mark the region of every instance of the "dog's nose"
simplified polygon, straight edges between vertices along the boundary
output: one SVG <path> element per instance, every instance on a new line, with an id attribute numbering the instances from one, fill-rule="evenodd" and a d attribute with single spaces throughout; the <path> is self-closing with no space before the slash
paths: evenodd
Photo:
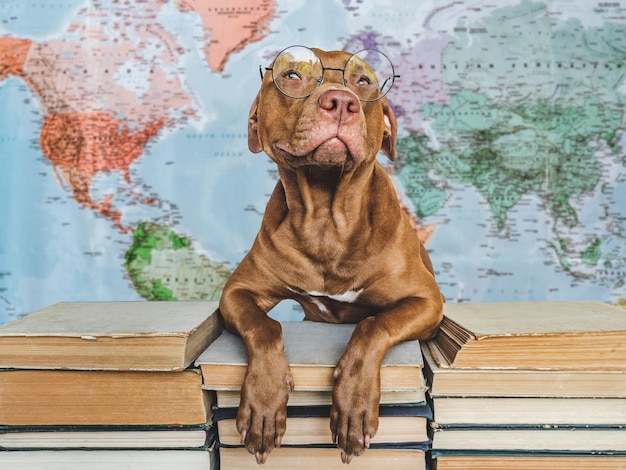
<path id="1" fill-rule="evenodd" d="M 318 104 L 320 108 L 333 118 L 339 122 L 346 122 L 351 120 L 359 114 L 360 110 L 360 101 L 354 94 L 348 91 L 340 90 L 328 90 L 321 95 L 318 100 Z"/>

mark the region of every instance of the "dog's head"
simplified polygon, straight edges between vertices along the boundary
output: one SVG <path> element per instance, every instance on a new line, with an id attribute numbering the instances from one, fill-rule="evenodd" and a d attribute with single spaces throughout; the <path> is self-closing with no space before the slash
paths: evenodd
<path id="1" fill-rule="evenodd" d="M 265 72 L 261 88 L 250 110 L 248 129 L 248 140 L 250 151 L 257 153 L 264 150 L 277 164 L 294 168 L 305 166 L 338 167 L 349 170 L 356 165 L 374 160 L 379 150 L 383 151 L 390 160 L 395 160 L 395 145 L 397 128 L 395 116 L 386 97 L 379 98 L 381 86 L 372 68 L 358 57 L 343 51 L 328 52 L 298 46 L 284 50 Z M 288 53 L 292 49 L 309 56 L 300 59 Z"/>

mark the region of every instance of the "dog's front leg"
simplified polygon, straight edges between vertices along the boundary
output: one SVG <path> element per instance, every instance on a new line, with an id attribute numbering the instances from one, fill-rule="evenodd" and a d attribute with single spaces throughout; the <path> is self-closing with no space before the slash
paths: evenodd
<path id="1" fill-rule="evenodd" d="M 294 386 L 293 379 L 287 362 L 285 358 L 281 327 L 279 323 L 267 317 L 265 312 L 260 309 L 247 292 L 225 289 L 220 304 L 220 310 L 225 320 L 226 328 L 242 337 L 248 353 L 248 365 L 241 391 L 241 399 L 236 420 L 237 429 L 241 436 L 241 442 L 250 453 L 254 455 L 258 464 L 265 463 L 269 454 L 274 447 L 278 447 L 286 430 L 286 408 L 290 391 Z"/>
<path id="2" fill-rule="evenodd" d="M 408 298 L 401 301 L 392 308 L 377 315 L 364 319 L 357 325 L 345 351 L 334 372 L 334 385 L 330 424 L 333 442 L 337 444 L 343 463 L 350 463 L 353 457 L 363 454 L 375 435 L 378 427 L 378 409 L 380 401 L 380 369 L 384 356 L 390 347 L 402 341 L 412 339 L 426 339 L 433 336 L 441 319 L 441 298 L 433 300 L 421 298 Z"/>

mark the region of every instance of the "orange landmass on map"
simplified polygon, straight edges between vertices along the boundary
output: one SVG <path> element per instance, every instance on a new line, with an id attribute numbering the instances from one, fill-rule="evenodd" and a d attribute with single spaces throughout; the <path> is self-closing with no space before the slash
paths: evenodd
<path id="1" fill-rule="evenodd" d="M 45 42 L 33 42 L 27 39 L 0 37 L 0 81 L 11 75 L 21 78 L 37 98 L 43 122 L 39 138 L 43 154 L 52 164 L 59 183 L 72 191 L 72 196 L 77 203 L 110 219 L 121 231 L 122 206 L 114 193 L 103 196 L 93 196 L 92 182 L 97 173 L 121 172 L 130 184 L 130 164 L 141 156 L 146 144 L 165 126 L 171 128 L 196 116 L 191 97 L 183 88 L 179 77 L 168 72 L 177 65 L 178 51 L 172 38 L 156 25 L 151 28 L 136 26 L 132 31 L 143 40 L 137 46 L 130 39 L 118 42 L 109 41 L 108 30 L 99 21 L 75 21 L 69 29 L 84 37 L 85 41 L 55 39 Z M 135 199 L 128 203 L 159 205 L 161 201 L 127 190 L 122 193 Z M 167 45 L 144 54 L 146 45 L 152 41 Z M 145 69 L 150 64 L 150 74 L 133 78 L 131 71 Z M 98 10 L 90 10 L 84 15 L 99 15 Z M 130 30 L 133 23 L 124 23 Z"/>
<path id="2" fill-rule="evenodd" d="M 27 39 L 5 37 L 0 39 L 0 80 L 5 79 L 10 75 L 20 76 L 23 71 L 23 67 L 29 52 L 31 45 L 31 41 Z"/>
<path id="3" fill-rule="evenodd" d="M 275 0 L 177 0 L 179 10 L 185 12 L 194 11 L 200 15 L 205 28 L 210 34 L 210 40 L 205 49 L 205 53 L 210 69 L 219 72 L 223 71 L 230 55 L 243 49 L 246 45 L 263 39 L 269 31 L 269 25 L 275 14 Z"/>
<path id="4" fill-rule="evenodd" d="M 126 122 L 115 118 L 107 113 L 72 113 L 70 114 L 50 114 L 45 117 L 40 136 L 40 143 L 44 156 L 50 160 L 62 185 L 64 180 L 73 193 L 74 200 L 86 208 L 97 211 L 104 216 L 111 219 L 120 230 L 129 231 L 121 225 L 121 212 L 112 208 L 113 195 L 108 195 L 101 201 L 93 201 L 90 192 L 91 181 L 98 172 L 122 171 L 126 181 L 130 182 L 130 164 L 141 156 L 145 146 L 166 123 L 164 118 L 135 131 L 131 132 Z"/>

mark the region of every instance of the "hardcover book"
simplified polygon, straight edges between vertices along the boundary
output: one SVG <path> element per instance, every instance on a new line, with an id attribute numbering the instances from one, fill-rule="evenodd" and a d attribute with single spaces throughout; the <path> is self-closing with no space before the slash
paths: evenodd
<path id="1" fill-rule="evenodd" d="M 355 326 L 348 324 L 335 324 L 301 321 L 299 322 L 281 322 L 285 354 L 293 376 L 296 390 L 332 390 L 334 368 L 344 352 Z M 205 388 L 213 390 L 239 390 L 242 385 L 247 365 L 247 354 L 242 338 L 225 331 L 199 356 L 195 363 L 202 370 Z M 425 390 L 425 385 L 422 371 L 423 362 L 419 341 L 408 341 L 393 346 L 385 356 L 381 369 L 381 391 L 390 390 Z"/>
<path id="2" fill-rule="evenodd" d="M 194 449 L 205 448 L 213 443 L 214 429 L 208 424 L 203 425 L 153 426 L 0 426 L 0 450 L 55 450 L 105 449 L 110 450 L 133 449 Z"/>
<path id="3" fill-rule="evenodd" d="M 453 304 L 444 304 L 444 316 L 439 332 L 434 340 L 449 366 L 455 368 L 475 368 L 559 370 L 623 370 L 626 363 L 626 310 L 595 301 L 560 301 L 556 302 L 465 303 Z"/>
<path id="4" fill-rule="evenodd" d="M 450 367 L 434 342 L 430 341 L 421 345 L 425 364 L 424 373 L 428 383 L 430 396 L 434 398 L 453 397 L 534 397 L 591 398 L 609 397 L 614 398 L 626 398 L 626 364 L 624 370 L 534 370 L 512 369 L 460 369 Z"/>
<path id="5" fill-rule="evenodd" d="M 213 301 L 183 301 L 155 302 L 65 302 L 52 305 L 0 327 L 0 368 L 99 370 L 182 370 L 188 367 L 197 357 L 222 331 L 222 319 L 217 311 L 218 303 Z"/>
<path id="6" fill-rule="evenodd" d="M 536 469 L 569 470 L 579 469 L 590 470 L 624 470 L 626 466 L 626 454 L 618 455 L 611 453 L 584 453 L 580 454 L 572 453 L 565 454 L 532 452 L 511 452 L 507 453 L 499 452 L 484 453 L 476 452 L 461 452 L 433 451 L 432 454 L 436 461 L 436 470 L 499 470 L 503 469 L 512 470 L 532 470 Z"/>
<path id="7" fill-rule="evenodd" d="M 215 451 L 210 449 L 188 450 L 90 450 L 56 450 L 8 451 L 0 452 L 0 469 L 7 470 L 41 469 L 52 470 L 109 470 L 113 469 L 136 470 L 170 470 L 178 468 L 188 470 L 216 470 L 218 466 Z"/>
<path id="8" fill-rule="evenodd" d="M 346 465 L 342 463 L 339 452 L 336 448 L 307 448 L 282 446 L 273 450 L 269 456 L 266 466 L 273 469 L 297 470 L 346 470 Z M 350 464 L 350 470 L 379 470 L 384 468 L 397 469 L 426 470 L 425 449 L 370 448 L 362 455 L 354 458 Z M 246 469 L 257 470 L 259 467 L 254 458 L 242 447 L 219 447 L 221 469 Z"/>
<path id="9" fill-rule="evenodd" d="M 214 395 L 202 389 L 202 377 L 198 369 L 173 372 L 41 370 L 0 370 L 0 424 L 25 426 L 58 425 L 188 425 L 205 424 L 211 420 Z"/>
<path id="10" fill-rule="evenodd" d="M 379 406 L 379 426 L 376 434 L 370 441 L 374 444 L 412 444 L 423 443 L 430 440 L 427 432 L 428 426 L 428 420 L 432 418 L 430 408 L 426 405 L 421 406 Z M 329 424 L 330 406 L 310 407 L 289 407 L 287 409 L 287 431 L 282 440 L 282 445 L 316 445 L 320 444 L 333 445 Z M 240 445 L 241 437 L 236 429 L 235 420 L 237 412 L 236 408 L 219 409 L 215 410 L 214 419 L 219 431 L 219 443 L 227 445 Z"/>

